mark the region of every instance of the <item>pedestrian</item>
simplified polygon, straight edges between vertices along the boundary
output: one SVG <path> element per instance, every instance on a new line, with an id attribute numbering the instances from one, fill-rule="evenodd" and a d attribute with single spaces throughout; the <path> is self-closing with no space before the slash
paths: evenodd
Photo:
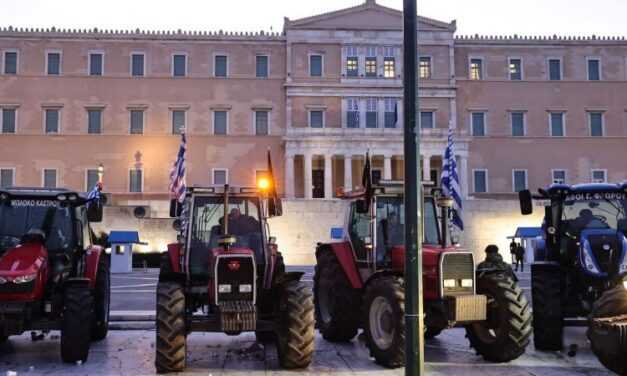
<path id="1" fill-rule="evenodd" d="M 511 263 L 513 264 L 515 261 L 515 255 L 517 247 L 517 244 L 513 238 L 509 246 L 511 258 Z"/>
<path id="2" fill-rule="evenodd" d="M 519 264 L 520 266 L 520 271 L 524 273 L 524 253 L 525 255 L 524 247 L 520 244 L 518 244 L 516 248 L 515 255 L 515 271 L 518 271 Z"/>

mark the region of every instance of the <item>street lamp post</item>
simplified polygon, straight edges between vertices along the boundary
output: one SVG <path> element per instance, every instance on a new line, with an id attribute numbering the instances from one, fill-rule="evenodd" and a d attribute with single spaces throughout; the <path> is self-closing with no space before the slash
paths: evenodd
<path id="1" fill-rule="evenodd" d="M 100 163 L 97 169 L 98 178 L 98 182 L 101 183 L 102 183 L 102 179 L 104 174 L 104 165 L 101 163 Z"/>

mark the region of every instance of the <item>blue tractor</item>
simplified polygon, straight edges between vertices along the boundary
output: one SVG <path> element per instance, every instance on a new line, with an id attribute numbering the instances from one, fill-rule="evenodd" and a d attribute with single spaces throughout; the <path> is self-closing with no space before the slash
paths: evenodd
<path id="1" fill-rule="evenodd" d="M 534 199 L 543 201 L 545 212 L 542 228 L 543 241 L 538 242 L 535 262 L 531 268 L 534 333 L 535 349 L 551 351 L 561 350 L 563 346 L 563 328 L 566 323 L 577 323 L 576 318 L 589 318 L 585 323 L 589 325 L 588 334 L 593 350 L 603 364 L 620 374 L 627 374 L 627 361 L 624 356 L 627 337 L 627 313 L 627 182 L 620 184 L 605 184 L 600 183 L 573 185 L 555 184 L 534 194 L 527 190 L 519 193 L 522 214 L 532 214 Z"/>

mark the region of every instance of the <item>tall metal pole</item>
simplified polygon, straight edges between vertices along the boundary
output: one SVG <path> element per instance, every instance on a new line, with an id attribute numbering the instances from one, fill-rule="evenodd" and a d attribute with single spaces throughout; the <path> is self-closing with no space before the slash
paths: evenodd
<path id="1" fill-rule="evenodd" d="M 406 290 L 405 299 L 406 361 L 405 376 L 424 376 L 424 334 L 422 284 L 422 192 L 420 166 L 418 162 L 420 154 L 420 136 L 416 121 L 418 108 L 417 89 L 417 0 L 404 0 L 403 22 L 404 48 L 404 156 L 405 164 L 404 168 L 405 184 L 405 247 L 406 251 L 405 268 L 405 280 Z"/>

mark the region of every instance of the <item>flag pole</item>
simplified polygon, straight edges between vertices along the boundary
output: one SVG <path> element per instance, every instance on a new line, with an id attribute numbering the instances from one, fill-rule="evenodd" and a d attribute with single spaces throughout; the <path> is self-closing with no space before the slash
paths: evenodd
<path id="1" fill-rule="evenodd" d="M 420 135 L 417 129 L 417 113 L 418 109 L 417 88 L 417 0 L 404 0 L 403 21 L 404 97 L 404 132 L 405 220 L 405 282 L 406 286 L 405 297 L 405 320 L 406 340 L 405 349 L 406 357 L 405 376 L 424 376 L 424 350 L 423 346 L 424 336 L 422 285 L 422 215 L 421 210 L 422 204 L 421 167 L 419 163 L 420 149 Z"/>

